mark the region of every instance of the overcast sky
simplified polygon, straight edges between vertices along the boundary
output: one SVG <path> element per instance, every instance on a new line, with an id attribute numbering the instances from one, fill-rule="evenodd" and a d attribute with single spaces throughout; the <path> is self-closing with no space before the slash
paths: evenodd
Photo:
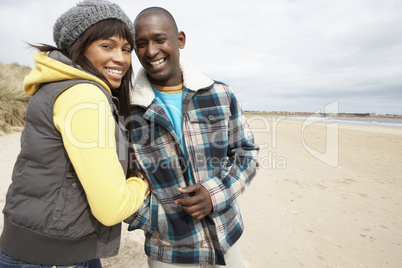
<path id="1" fill-rule="evenodd" d="M 186 46 L 180 53 L 209 77 L 230 84 L 245 110 L 314 112 L 328 106 L 334 107 L 334 103 L 338 104 L 340 113 L 359 113 L 402 114 L 402 0 L 268 0 L 264 1 L 214 0 L 191 1 L 185 0 L 153 1 L 115 0 L 133 20 L 142 9 L 151 6 L 160 6 L 169 10 L 176 19 L 179 29 L 185 31 L 187 39 Z M 73 0 L 0 0 L 0 61 L 4 63 L 16 63 L 33 67 L 32 50 L 23 42 L 54 44 L 52 30 L 54 23 L 59 16 L 79 1 Z M 138 70 L 139 64 L 133 53 L 134 70 Z"/>

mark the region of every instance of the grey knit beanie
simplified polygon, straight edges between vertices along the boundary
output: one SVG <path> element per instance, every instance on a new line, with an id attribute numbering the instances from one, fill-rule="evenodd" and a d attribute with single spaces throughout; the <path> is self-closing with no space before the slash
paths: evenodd
<path id="1" fill-rule="evenodd" d="M 116 19 L 126 24 L 133 36 L 134 34 L 134 30 L 132 22 L 129 18 L 118 5 L 105 0 L 85 0 L 80 2 L 74 7 L 70 9 L 58 18 L 53 29 L 53 37 L 57 47 L 64 50 L 68 50 L 71 45 L 89 28 L 100 21 L 108 19 Z"/>

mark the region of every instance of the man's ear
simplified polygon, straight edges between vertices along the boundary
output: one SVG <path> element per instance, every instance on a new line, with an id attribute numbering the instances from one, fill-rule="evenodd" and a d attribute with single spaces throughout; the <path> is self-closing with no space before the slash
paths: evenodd
<path id="1" fill-rule="evenodd" d="M 185 43 L 186 39 L 185 33 L 182 31 L 181 30 L 178 34 L 178 40 L 179 48 L 182 49 L 185 47 Z"/>

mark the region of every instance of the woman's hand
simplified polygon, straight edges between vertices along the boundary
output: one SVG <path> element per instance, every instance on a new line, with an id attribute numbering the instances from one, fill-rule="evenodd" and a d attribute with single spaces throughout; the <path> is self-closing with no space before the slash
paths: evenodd
<path id="1" fill-rule="evenodd" d="M 147 187 L 146 194 L 145 192 L 144 200 L 147 199 L 151 192 L 149 185 L 149 183 L 147 179 L 142 172 L 137 172 L 136 176 L 141 179 L 146 183 Z"/>

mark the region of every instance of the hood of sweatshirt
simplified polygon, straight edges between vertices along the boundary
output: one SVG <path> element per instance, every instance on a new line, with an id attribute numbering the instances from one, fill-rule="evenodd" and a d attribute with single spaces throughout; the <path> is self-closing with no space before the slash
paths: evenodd
<path id="1" fill-rule="evenodd" d="M 70 59 L 66 57 L 58 51 L 56 51 L 49 53 L 36 52 L 34 55 L 35 66 L 28 75 L 24 78 L 24 90 L 28 95 L 32 96 L 39 88 L 43 83 L 55 82 L 64 80 L 77 79 L 84 79 L 96 82 L 102 86 L 110 93 L 111 93 L 110 89 L 104 82 L 93 75 L 88 73 L 81 69 L 73 67 Z"/>

